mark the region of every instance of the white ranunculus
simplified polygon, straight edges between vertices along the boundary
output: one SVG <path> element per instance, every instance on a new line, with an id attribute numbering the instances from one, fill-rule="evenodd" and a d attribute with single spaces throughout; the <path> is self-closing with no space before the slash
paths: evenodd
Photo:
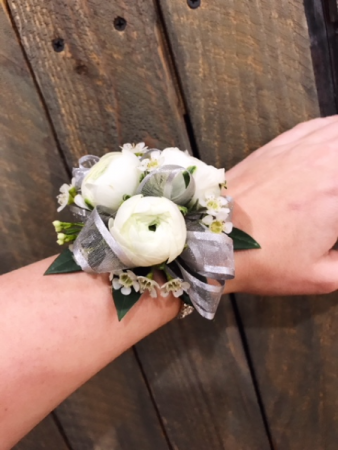
<path id="1" fill-rule="evenodd" d="M 176 204 L 164 197 L 144 197 L 141 195 L 136 195 L 125 201 L 118 210 L 115 219 L 109 220 L 109 228 L 112 235 L 120 245 L 126 256 L 136 266 L 146 267 L 172 261 L 182 253 L 186 240 L 187 232 L 184 219 Z"/>
<path id="2" fill-rule="evenodd" d="M 177 148 L 167 148 L 162 151 L 161 156 L 161 165 L 177 165 L 186 168 L 190 166 L 194 165 L 192 160 L 195 158 L 191 157 L 187 151 L 183 151 Z"/>
<path id="3" fill-rule="evenodd" d="M 193 174 L 195 180 L 196 188 L 195 194 L 193 200 L 204 200 L 207 195 L 219 196 L 221 192 L 219 185 L 225 182 L 225 173 L 224 169 L 217 169 L 216 167 L 209 165 L 198 159 L 189 155 L 188 152 L 184 152 L 176 148 L 168 148 L 163 150 L 161 155 L 162 165 L 168 165 L 175 164 L 185 168 L 192 166 L 197 167 Z"/>
<path id="4" fill-rule="evenodd" d="M 124 195 L 132 195 L 135 193 L 139 183 L 140 173 L 138 169 L 140 163 L 138 158 L 131 152 L 111 152 L 103 156 L 90 170 L 83 180 L 81 188 L 82 197 L 93 206 L 100 205 L 109 208 L 113 210 L 117 210 L 121 203 Z"/>
<path id="5" fill-rule="evenodd" d="M 194 200 L 205 200 L 206 196 L 213 195 L 217 197 L 221 195 L 221 190 L 220 185 L 225 182 L 225 172 L 224 168 L 218 169 L 215 167 L 207 164 L 197 158 L 191 157 L 192 163 L 191 165 L 196 166 L 196 170 L 194 171 L 193 176 L 195 180 L 196 188 L 194 198 Z"/>

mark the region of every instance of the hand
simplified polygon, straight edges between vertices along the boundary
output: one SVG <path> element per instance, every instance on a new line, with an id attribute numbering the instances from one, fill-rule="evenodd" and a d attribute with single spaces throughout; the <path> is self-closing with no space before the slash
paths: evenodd
<path id="1" fill-rule="evenodd" d="M 248 292 L 261 295 L 290 295 L 328 293 L 338 289 L 338 251 L 333 249 L 338 237 L 338 115 L 323 119 L 316 119 L 298 125 L 253 153 L 243 161 L 227 172 L 228 194 L 234 197 L 234 225 L 248 233 L 258 241 L 262 248 L 258 250 L 235 252 L 236 268 L 236 279 L 228 283 L 228 291 Z"/>

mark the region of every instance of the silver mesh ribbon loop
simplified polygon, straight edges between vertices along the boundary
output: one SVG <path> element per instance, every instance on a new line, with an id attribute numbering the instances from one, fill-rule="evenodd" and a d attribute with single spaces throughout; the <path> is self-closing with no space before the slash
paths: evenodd
<path id="1" fill-rule="evenodd" d="M 81 188 L 82 182 L 84 178 L 89 171 L 100 159 L 98 156 L 92 155 L 86 155 L 82 157 L 78 160 L 79 166 L 78 168 L 73 168 L 72 174 L 74 179 L 75 179 L 75 187 L 78 191 Z"/>
<path id="2" fill-rule="evenodd" d="M 234 278 L 235 274 L 233 246 L 233 240 L 223 233 L 217 234 L 204 229 L 201 225 L 187 222 L 187 226 L 192 230 L 187 232 L 187 247 L 178 259 L 178 263 L 182 261 L 179 265 L 184 280 L 191 284 L 187 292 L 193 305 L 202 316 L 208 319 L 213 319 L 224 290 L 226 280 Z M 199 279 L 198 275 L 214 280 L 215 284 L 209 284 Z M 182 267 L 183 262 L 185 267 Z"/>
<path id="3" fill-rule="evenodd" d="M 86 223 L 74 243 L 73 252 L 75 260 L 84 271 L 92 273 L 105 273 L 135 267 L 127 257 L 120 246 L 112 236 L 107 227 L 110 215 L 100 212 L 95 208 L 87 219 Z"/>
<path id="4" fill-rule="evenodd" d="M 165 197 L 177 204 L 183 206 L 189 203 L 195 193 L 195 182 L 193 177 L 186 168 L 175 165 L 166 165 L 153 171 L 144 178 L 137 189 L 137 194 L 142 194 L 145 196 L 150 196 Z M 187 187 L 186 185 L 185 176 L 188 180 Z"/>
<path id="5" fill-rule="evenodd" d="M 214 317 L 222 295 L 225 285 L 225 281 L 218 282 L 218 285 L 212 285 L 204 282 L 200 280 L 196 277 L 190 273 L 178 263 L 184 280 L 190 284 L 190 287 L 187 292 L 193 305 L 200 315 L 207 319 L 212 320 Z"/>

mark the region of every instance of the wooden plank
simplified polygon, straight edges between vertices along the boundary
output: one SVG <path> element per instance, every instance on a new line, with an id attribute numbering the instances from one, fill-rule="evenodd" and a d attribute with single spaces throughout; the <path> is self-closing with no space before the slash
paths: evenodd
<path id="1" fill-rule="evenodd" d="M 337 393 L 338 353 L 337 331 L 338 327 L 338 297 L 336 293 L 329 296 L 281 298 L 254 298 L 243 295 L 238 296 L 238 303 L 244 326 L 263 401 L 269 421 L 275 449 L 288 450 L 317 449 L 333 450 L 337 449 L 338 433 L 338 397 Z"/>
<path id="2" fill-rule="evenodd" d="M 161 450 L 170 450 L 164 436 L 144 382 L 131 349 L 103 370 L 72 395 L 57 408 L 56 413 L 73 450 L 90 450 L 94 448 L 103 450 L 134 449 Z"/>
<path id="3" fill-rule="evenodd" d="M 247 364 L 229 297 L 223 298 L 215 320 L 210 322 L 196 314 L 182 321 L 174 321 L 136 346 L 140 358 L 173 448 L 203 450 L 207 449 L 220 450 L 228 448 L 232 450 L 264 450 L 270 448 L 255 395 L 251 377 Z"/>
<path id="4" fill-rule="evenodd" d="M 302 0 L 250 0 L 234 1 L 230 0 L 200 1 L 200 7 L 193 9 L 188 6 L 189 2 L 178 0 L 159 0 L 184 92 L 200 154 L 208 163 L 229 168 L 255 149 L 286 129 L 301 121 L 317 116 L 319 112 L 311 58 L 307 25 Z M 190 0 L 190 4 L 199 4 Z"/>
<path id="5" fill-rule="evenodd" d="M 53 1 L 30 0 L 26 2 L 10 0 L 9 5 L 20 34 L 24 46 L 49 110 L 62 148 L 70 165 L 85 153 L 101 155 L 108 151 L 116 151 L 121 143 L 144 141 L 151 147 L 176 146 L 188 149 L 189 145 L 182 117 L 182 109 L 163 52 L 162 37 L 152 0 L 140 0 L 128 3 L 122 0 L 111 2 L 90 1 L 80 0 L 69 2 L 62 0 L 57 4 Z M 117 18 L 125 19 L 126 25 L 122 31 L 118 23 Z"/>
<path id="6" fill-rule="evenodd" d="M 26 2 L 10 0 L 9 4 L 24 46 L 44 97 L 59 139 L 69 164 L 86 152 L 101 154 L 108 150 L 114 150 L 121 141 L 135 141 L 143 138 L 150 146 L 176 145 L 186 149 L 189 145 L 182 116 L 184 111 L 173 80 L 160 25 L 152 0 L 140 0 L 127 4 L 121 0 L 115 2 L 83 1 L 68 2 L 62 1 L 56 7 L 54 2 L 33 0 Z M 125 387 L 126 379 L 137 376 L 136 366 L 133 372 L 122 366 L 112 377 L 110 372 L 104 372 L 91 384 L 85 386 L 67 401 L 57 412 L 60 420 L 73 445 L 93 446 L 95 440 L 103 443 L 100 448 L 112 448 L 104 444 L 105 432 L 109 427 L 109 442 L 122 446 L 123 439 L 137 437 L 137 417 L 147 416 L 142 401 L 133 394 L 135 414 L 119 435 L 112 427 L 115 422 L 120 427 L 121 421 L 114 414 L 124 410 L 124 398 L 119 394 Z M 221 447 L 221 442 L 228 440 L 232 442 L 230 432 L 237 437 L 236 448 L 254 448 L 247 445 L 250 440 L 258 449 L 268 448 L 248 370 L 237 334 L 238 357 L 224 350 L 225 345 L 213 349 L 215 359 L 220 358 L 222 369 L 232 364 L 236 366 L 227 382 L 226 404 L 221 416 L 227 418 L 226 427 L 230 429 L 223 428 L 215 450 Z M 173 372 L 159 400 L 156 396 L 155 400 L 163 409 L 171 405 L 172 393 L 183 380 L 177 372 Z M 208 426 L 201 425 L 201 432 L 191 428 L 191 410 L 181 405 L 181 427 L 191 430 L 197 444 L 200 435 L 202 444 L 207 443 L 202 433 L 213 434 L 205 431 Z M 204 374 L 204 381 L 206 385 L 205 402 L 213 401 L 219 391 L 214 387 L 214 372 Z M 113 388 L 116 393 L 113 399 L 107 392 L 120 376 L 120 371 L 126 370 L 127 377 L 123 377 L 123 386 Z M 96 423 L 89 419 L 88 411 L 97 409 L 109 412 Z M 148 377 L 152 370 L 163 367 L 162 355 L 153 352 L 153 365 L 147 372 Z M 57 38 L 64 38 L 65 48 L 62 52 L 53 52 L 52 41 Z M 258 427 L 249 427 L 239 420 L 239 410 L 251 418 Z M 162 339 L 169 346 L 180 348 L 181 340 L 175 340 L 170 333 Z M 122 32 L 113 28 L 114 19 L 118 17 L 124 18 L 127 24 Z M 188 443 L 186 436 L 173 430 L 170 437 L 176 442 Z M 77 441 L 78 433 L 72 431 L 73 424 L 84 433 L 84 443 Z M 214 406 L 204 415 L 212 421 L 216 411 Z M 151 350 L 158 339 L 156 335 L 147 341 Z M 57 50 L 62 50 L 63 43 L 60 39 L 53 42 Z M 120 20 L 114 23 L 121 29 L 126 24 Z M 100 404 L 96 403 L 94 396 L 99 392 Z M 200 324 L 193 333 L 197 340 Z M 213 347 L 214 340 L 210 337 L 209 348 Z M 194 415 L 195 424 L 199 423 L 199 416 Z M 192 399 L 190 405 L 201 405 L 200 400 L 195 404 Z M 172 426 L 169 422 L 164 424 L 166 429 Z M 82 408 L 77 406 L 85 403 L 88 407 Z M 220 419 L 217 423 L 217 428 L 220 433 Z M 242 374 L 238 380 L 233 374 Z M 196 382 L 193 377 L 186 382 Z M 133 448 L 127 445 L 122 448 Z"/>
<path id="7" fill-rule="evenodd" d="M 201 155 L 209 161 L 230 167 L 249 152 L 296 123 L 317 116 L 319 112 L 317 95 L 310 54 L 310 44 L 302 1 L 280 1 L 202 2 L 199 8 L 191 10 L 185 2 L 159 0 L 161 6 L 180 75 Z M 284 450 L 337 448 L 337 405 L 338 399 L 336 386 L 337 360 L 337 294 L 329 297 L 266 299 L 239 295 L 239 308 L 259 388 L 273 441 L 274 448 Z M 329 113 L 334 111 L 334 100 L 332 96 Z M 320 69 L 329 73 L 331 69 L 327 66 Z M 321 102 L 328 104 L 329 100 L 321 97 Z"/>
<path id="8" fill-rule="evenodd" d="M 6 272 L 55 253 L 56 249 L 55 237 L 48 229 L 56 213 L 56 205 L 53 200 L 63 179 L 67 179 L 67 175 L 60 160 L 50 127 L 20 47 L 3 4 L 0 3 L 0 151 L 1 155 L 0 170 L 1 189 L 0 194 L 0 233 L 1 237 L 0 256 L 0 273 Z M 53 420 L 52 416 L 48 416 L 43 422 L 15 447 L 15 450 L 67 450 L 65 443 Z"/>
<path id="9" fill-rule="evenodd" d="M 323 0 L 304 0 L 304 4 L 307 21 L 309 29 L 312 58 L 317 87 L 320 110 L 322 116 L 326 116 L 336 114 L 338 110 L 338 57 L 330 54 L 330 46 L 338 48 L 338 37 L 333 23 L 328 23 L 323 6 Z M 336 59 L 336 69 L 331 65 Z"/>
<path id="10" fill-rule="evenodd" d="M 31 76 L 19 45 L 6 13 L 0 3 L 0 150 L 1 154 L 0 171 L 1 188 L 0 193 L 0 228 L 2 239 L 0 249 L 0 273 L 6 272 L 55 253 L 57 249 L 51 223 L 56 213 L 56 202 L 55 197 L 62 182 L 68 178 L 60 160 L 53 136 Z"/>
<path id="11" fill-rule="evenodd" d="M 62 437 L 53 419 L 53 415 L 49 415 L 11 450 L 69 450 L 69 448 Z"/>

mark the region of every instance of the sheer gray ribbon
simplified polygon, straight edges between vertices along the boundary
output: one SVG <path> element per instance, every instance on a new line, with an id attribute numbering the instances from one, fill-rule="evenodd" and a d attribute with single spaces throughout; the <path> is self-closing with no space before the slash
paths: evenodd
<path id="1" fill-rule="evenodd" d="M 195 192 L 195 182 L 193 177 L 186 168 L 175 165 L 166 165 L 153 171 L 144 178 L 137 189 L 137 194 L 142 194 L 145 196 L 152 196 L 165 197 L 171 200 L 175 203 L 182 206 L 188 204 L 193 197 Z"/>
<path id="2" fill-rule="evenodd" d="M 89 171 L 100 159 L 98 156 L 92 155 L 86 155 L 82 157 L 78 160 L 79 166 L 78 168 L 73 168 L 72 174 L 75 181 L 75 187 L 77 190 L 81 189 L 81 185 L 84 178 Z"/>
<path id="3" fill-rule="evenodd" d="M 235 272 L 234 268 L 233 245 L 233 240 L 223 233 L 217 234 L 204 230 L 206 231 L 188 231 L 187 236 L 187 247 L 180 256 L 177 261 L 182 274 L 183 279 L 189 283 L 190 287 L 187 292 L 194 307 L 202 316 L 208 319 L 213 319 L 215 314 L 223 292 L 226 280 L 234 278 Z M 212 280 L 216 284 L 208 284 L 207 280 L 203 281 L 203 277 L 207 277 Z"/>
<path id="4" fill-rule="evenodd" d="M 84 226 L 74 243 L 73 250 L 74 258 L 78 265 L 86 272 L 106 273 L 125 269 L 135 267 L 125 254 L 123 250 L 108 230 L 108 221 L 111 216 L 103 211 L 99 211 L 96 207 L 91 213 Z"/>
<path id="5" fill-rule="evenodd" d="M 98 156 L 92 155 L 85 155 L 78 160 L 79 167 L 73 168 L 72 173 L 74 180 L 74 185 L 78 192 L 81 188 L 82 182 L 84 178 L 89 171 L 100 159 Z M 70 210 L 77 219 L 84 222 L 87 220 L 91 213 L 91 211 L 83 209 L 73 204 L 70 206 Z"/>

